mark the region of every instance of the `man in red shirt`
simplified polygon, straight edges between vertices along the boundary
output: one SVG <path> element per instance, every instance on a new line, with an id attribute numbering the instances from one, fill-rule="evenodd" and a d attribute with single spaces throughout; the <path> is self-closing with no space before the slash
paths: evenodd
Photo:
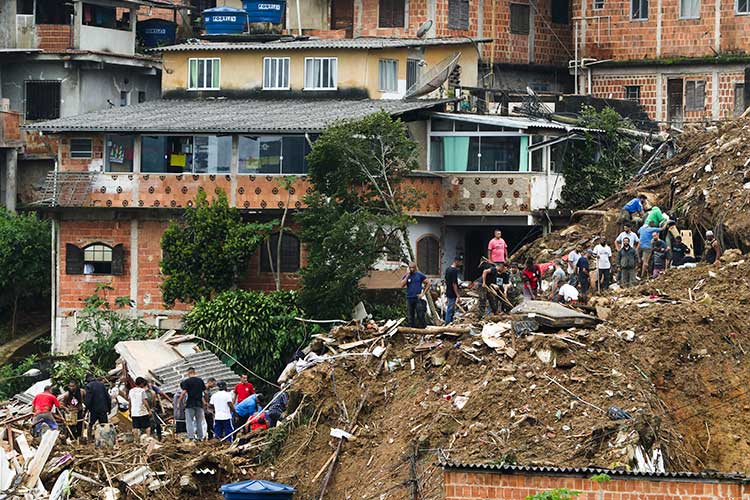
<path id="1" fill-rule="evenodd" d="M 31 425 L 35 426 L 42 422 L 46 423 L 52 431 L 58 428 L 57 424 L 52 413 L 52 408 L 56 407 L 60 408 L 60 403 L 57 397 L 52 392 L 52 386 L 46 386 L 43 392 L 34 397 L 32 404 L 34 418 Z"/>
<path id="2" fill-rule="evenodd" d="M 242 374 L 240 378 L 240 382 L 236 385 L 234 389 L 233 404 L 238 404 L 251 395 L 256 393 L 255 392 L 253 385 L 249 382 L 246 374 Z"/>

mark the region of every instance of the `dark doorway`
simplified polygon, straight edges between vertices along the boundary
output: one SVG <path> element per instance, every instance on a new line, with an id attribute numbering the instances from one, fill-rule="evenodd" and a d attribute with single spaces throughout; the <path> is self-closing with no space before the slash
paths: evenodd
<path id="1" fill-rule="evenodd" d="M 669 79 L 667 83 L 667 106 L 668 120 L 671 124 L 679 126 L 682 124 L 683 116 L 683 79 Z"/>
<path id="2" fill-rule="evenodd" d="M 495 226 L 484 226 L 462 227 L 447 228 L 449 231 L 453 230 L 464 231 L 464 279 L 473 281 L 480 276 L 482 269 L 482 257 L 487 257 L 487 249 L 489 241 L 494 235 Z M 541 235 L 541 228 L 537 226 L 500 226 L 503 239 L 507 242 L 509 255 L 511 255 L 521 246 Z"/>
<path id="3" fill-rule="evenodd" d="M 353 0 L 332 0 L 331 5 L 331 29 L 338 30 L 344 29 L 347 30 L 347 37 L 353 37 L 354 8 L 353 4 Z"/>

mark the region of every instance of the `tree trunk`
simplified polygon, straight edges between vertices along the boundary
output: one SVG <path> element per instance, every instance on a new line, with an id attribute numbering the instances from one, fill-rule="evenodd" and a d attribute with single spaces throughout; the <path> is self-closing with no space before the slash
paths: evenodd
<path id="1" fill-rule="evenodd" d="M 443 324 L 443 320 L 438 313 L 434 302 L 430 293 L 428 291 L 425 296 L 435 325 L 440 326 Z M 407 227 L 401 230 L 402 235 L 402 239 L 406 246 L 410 261 L 416 262 L 415 254 L 411 245 Z"/>
<path id="2" fill-rule="evenodd" d="M 11 330 L 11 338 L 15 338 L 16 332 L 17 314 L 19 295 L 17 292 L 14 296 L 13 307 L 12 317 Z"/>
<path id="3" fill-rule="evenodd" d="M 288 212 L 288 208 L 291 197 L 290 189 L 286 189 L 288 194 L 279 228 L 279 236 L 277 242 L 276 268 L 274 276 L 276 291 L 281 291 L 281 254 L 282 240 L 285 227 L 285 223 Z"/>

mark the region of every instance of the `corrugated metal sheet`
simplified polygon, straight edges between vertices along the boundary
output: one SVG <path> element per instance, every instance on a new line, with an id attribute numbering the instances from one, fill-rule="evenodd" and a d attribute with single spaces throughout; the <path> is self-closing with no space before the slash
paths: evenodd
<path id="1" fill-rule="evenodd" d="M 433 116 L 437 118 L 443 118 L 501 127 L 524 130 L 533 129 L 548 129 L 570 131 L 599 131 L 594 129 L 588 129 L 544 119 L 535 119 L 523 117 L 507 116 L 484 114 L 454 113 L 434 113 Z"/>
<path id="2" fill-rule="evenodd" d="M 382 110 L 395 116 L 410 111 L 432 108 L 450 101 L 450 99 L 434 100 L 384 100 L 284 99 L 272 100 L 250 99 L 164 99 L 128 106 L 119 107 L 42 122 L 29 124 L 22 128 L 49 132 L 81 131 L 92 132 L 196 133 L 291 133 L 320 132 L 336 120 L 349 118 L 357 119 Z"/>
<path id="3" fill-rule="evenodd" d="M 192 43 L 186 43 L 153 49 L 153 52 L 220 51 L 290 50 L 321 49 L 356 49 L 365 50 L 418 47 L 454 45 L 461 45 L 492 42 L 491 38 L 450 37 L 442 38 L 427 38 L 423 39 L 411 38 L 380 38 L 363 37 L 348 39 L 333 39 L 281 40 L 269 42 L 216 42 L 200 41 Z"/>
<path id="4" fill-rule="evenodd" d="M 439 462 L 444 469 L 463 470 L 488 471 L 512 474 L 572 475 L 581 476 L 589 476 L 599 474 L 606 474 L 613 477 L 625 477 L 663 479 L 672 479 L 720 481 L 739 482 L 743 483 L 748 482 L 750 478 L 737 472 L 729 473 L 722 473 L 714 471 L 692 472 L 640 472 L 590 467 L 559 467 L 537 466 L 509 465 L 475 464 L 469 463 Z"/>
<path id="5" fill-rule="evenodd" d="M 209 351 L 204 351 L 197 353 L 188 355 L 183 359 L 164 366 L 154 371 L 154 374 L 160 383 L 160 388 L 167 393 L 174 393 L 179 387 L 179 385 L 189 367 L 193 367 L 196 371 L 196 375 L 205 381 L 209 378 L 213 377 L 218 381 L 225 381 L 231 387 L 239 382 L 239 377 L 213 353 Z"/>

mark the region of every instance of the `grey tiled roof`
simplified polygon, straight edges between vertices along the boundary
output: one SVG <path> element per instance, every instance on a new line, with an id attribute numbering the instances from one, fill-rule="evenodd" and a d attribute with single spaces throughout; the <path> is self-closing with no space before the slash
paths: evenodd
<path id="1" fill-rule="evenodd" d="M 214 354 L 209 351 L 203 351 L 198 353 L 190 354 L 183 359 L 164 366 L 154 371 L 154 374 L 161 384 L 160 387 L 162 391 L 169 393 L 174 393 L 179 387 L 180 382 L 184 377 L 185 373 L 189 367 L 195 368 L 197 376 L 205 380 L 212 377 L 219 381 L 225 381 L 230 387 L 239 382 L 239 377 Z"/>
<path id="2" fill-rule="evenodd" d="M 23 128 L 55 133 L 69 131 L 90 132 L 203 133 L 220 133 L 319 132 L 338 119 L 363 117 L 381 110 L 396 115 L 415 110 L 432 108 L 450 100 L 340 100 L 290 99 L 268 100 L 238 99 L 164 99 L 73 116 L 28 125 Z"/>
<path id="3" fill-rule="evenodd" d="M 599 474 L 606 474 L 613 477 L 636 477 L 641 478 L 699 480 L 739 482 L 744 483 L 748 482 L 748 477 L 736 472 L 723 473 L 715 471 L 691 472 L 643 472 L 591 467 L 565 467 L 531 466 L 504 464 L 483 464 L 440 462 L 439 465 L 446 469 L 484 471 L 511 474 L 547 475 L 588 476 Z"/>
<path id="4" fill-rule="evenodd" d="M 492 42 L 490 38 L 453 37 L 447 38 L 391 38 L 362 37 L 349 39 L 319 39 L 297 40 L 281 40 L 269 42 L 221 42 L 199 41 L 158 48 L 151 51 L 156 52 L 215 51 L 243 51 L 266 50 L 292 50 L 315 49 L 360 49 L 364 50 L 453 45 L 460 45 Z"/>

